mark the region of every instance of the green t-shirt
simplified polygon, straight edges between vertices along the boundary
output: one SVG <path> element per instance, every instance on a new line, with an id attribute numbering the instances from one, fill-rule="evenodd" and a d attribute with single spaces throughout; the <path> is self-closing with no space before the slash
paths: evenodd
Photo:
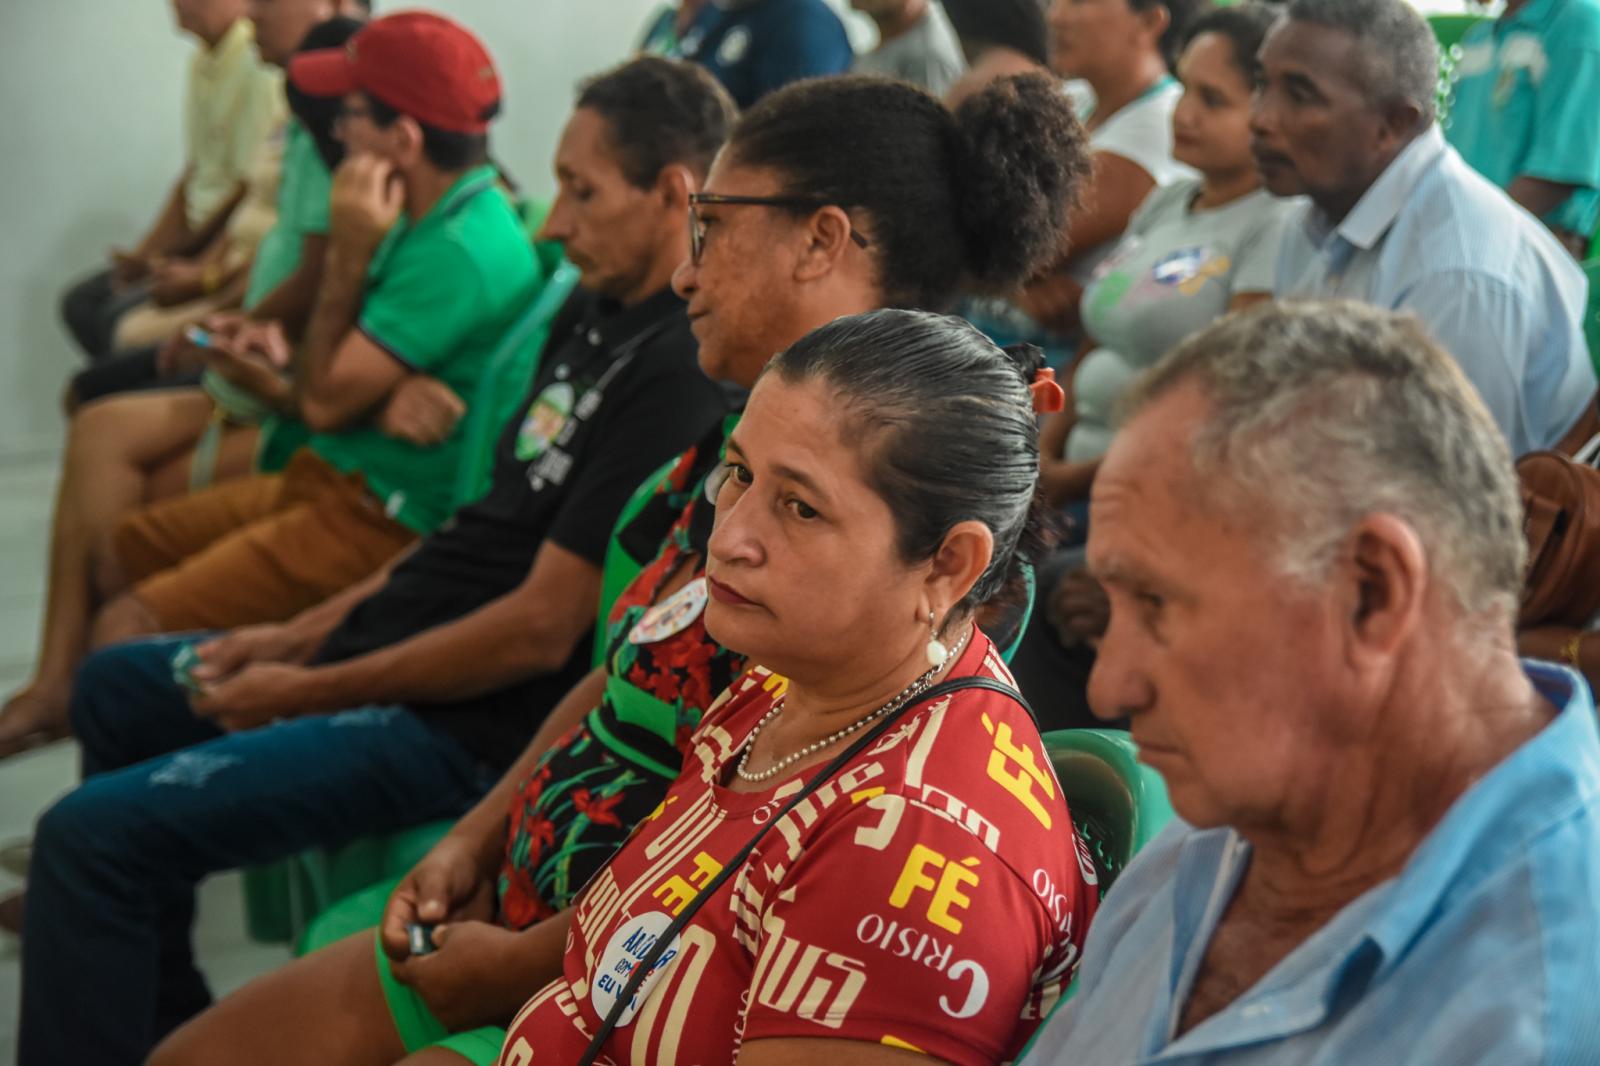
<path id="1" fill-rule="evenodd" d="M 1600 93 L 1600 0 L 1533 0 L 1513 14 L 1475 25 L 1462 39 L 1446 137 L 1470 165 L 1502 188 L 1523 175 L 1577 187 L 1544 220 L 1552 226 L 1588 236 L 1600 222 Z"/>
<path id="2" fill-rule="evenodd" d="M 421 447 L 389 437 L 368 424 L 310 437 L 312 451 L 343 472 L 361 472 L 390 515 L 418 533 L 430 533 L 452 513 L 458 472 L 479 384 L 504 336 L 536 295 L 541 279 L 530 243 L 513 206 L 496 183 L 496 170 L 484 165 L 465 172 L 420 220 L 399 219 L 375 254 L 368 272 L 357 329 L 408 368 L 443 381 L 469 404 L 469 410 L 448 439 L 437 446 Z"/>
<path id="3" fill-rule="evenodd" d="M 313 138 L 296 119 L 287 121 L 277 200 L 277 217 L 275 223 L 257 246 L 242 306 L 247 310 L 256 306 L 299 267 L 304 237 L 328 233 L 331 174 L 318 153 Z"/>

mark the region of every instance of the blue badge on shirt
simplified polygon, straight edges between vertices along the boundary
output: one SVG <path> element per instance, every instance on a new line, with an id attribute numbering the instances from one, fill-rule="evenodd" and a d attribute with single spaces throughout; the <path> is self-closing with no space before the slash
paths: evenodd
<path id="1" fill-rule="evenodd" d="M 1156 262 L 1152 269 L 1151 276 L 1157 283 L 1170 286 L 1180 285 L 1196 276 L 1207 257 L 1207 250 L 1202 247 L 1192 247 L 1174 251 Z"/>

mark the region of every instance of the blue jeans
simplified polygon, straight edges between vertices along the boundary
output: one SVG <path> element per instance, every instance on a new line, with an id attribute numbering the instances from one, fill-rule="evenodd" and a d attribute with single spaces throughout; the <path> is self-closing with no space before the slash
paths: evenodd
<path id="1" fill-rule="evenodd" d="M 197 882 L 211 873 L 279 859 L 302 851 L 461 814 L 493 784 L 493 775 L 452 739 L 402 708 L 376 708 L 301 718 L 231 735 L 191 713 L 185 692 L 171 678 L 168 662 L 190 635 L 131 643 L 97 652 L 80 668 L 70 714 L 83 751 L 83 783 L 43 814 L 36 829 L 22 939 L 23 990 L 18 1049 L 20 1064 L 140 1063 L 165 1034 L 209 1004 L 211 995 L 193 960 L 190 936 Z"/>

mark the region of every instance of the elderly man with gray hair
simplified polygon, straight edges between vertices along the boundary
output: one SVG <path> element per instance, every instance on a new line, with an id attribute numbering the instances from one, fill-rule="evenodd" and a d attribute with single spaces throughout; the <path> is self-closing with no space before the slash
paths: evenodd
<path id="1" fill-rule="evenodd" d="M 1432 30 L 1407 0 L 1290 0 L 1285 17 L 1259 52 L 1260 81 L 1252 118 L 1253 148 L 1267 189 L 1279 196 L 1305 194 L 1309 201 L 1287 227 L 1274 289 L 1279 296 L 1355 299 L 1387 309 L 1413 311 L 1450 353 L 1479 392 L 1515 454 L 1561 445 L 1571 450 L 1592 432 L 1596 381 L 1582 330 L 1587 288 L 1582 272 L 1547 229 L 1448 147 L 1434 117 L 1439 55 Z"/>
<path id="2" fill-rule="evenodd" d="M 1104 901 L 1087 940 L 1076 994 L 1047 1023 L 1022 1061 L 1032 1066 L 1158 1064 L 1600 1063 L 1600 1017 L 1591 1006 L 1600 982 L 1600 730 L 1585 682 L 1558 665 L 1517 661 L 1513 624 L 1524 560 L 1517 487 L 1508 448 L 1473 389 L 1415 319 L 1348 303 L 1283 303 L 1228 318 L 1173 350 L 1140 385 L 1093 488 L 1089 559 L 1113 607 L 1089 690 L 1098 714 L 1129 718 L 1143 760 L 1163 774 L 1179 819 L 1135 858 Z"/>

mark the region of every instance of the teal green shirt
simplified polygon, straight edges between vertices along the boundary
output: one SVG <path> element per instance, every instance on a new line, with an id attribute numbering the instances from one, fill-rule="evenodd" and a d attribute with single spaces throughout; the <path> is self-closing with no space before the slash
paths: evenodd
<path id="1" fill-rule="evenodd" d="M 1447 137 L 1470 165 L 1503 188 L 1521 175 L 1579 187 L 1544 219 L 1552 227 L 1589 236 L 1600 221 L 1600 55 L 1600 0 L 1532 0 L 1513 14 L 1475 26 L 1463 37 Z"/>
<path id="2" fill-rule="evenodd" d="M 451 514 L 457 502 L 453 498 L 470 418 L 493 416 L 478 410 L 478 387 L 507 332 L 536 295 L 541 278 L 531 245 L 513 206 L 496 183 L 495 169 L 484 165 L 465 172 L 424 216 L 414 221 L 402 216 L 377 250 L 369 268 L 357 329 L 407 368 L 440 379 L 468 403 L 470 409 L 449 438 L 438 446 L 422 447 L 389 437 L 367 423 L 310 437 L 311 449 L 342 472 L 360 471 L 392 517 L 420 533 L 431 532 Z"/>
<path id="3" fill-rule="evenodd" d="M 253 260 L 243 305 L 247 310 L 254 307 L 299 268 L 304 239 L 308 236 L 324 235 L 328 232 L 331 174 L 318 153 L 312 137 L 297 120 L 291 118 L 287 123 L 277 198 L 277 221 L 259 243 Z"/>

